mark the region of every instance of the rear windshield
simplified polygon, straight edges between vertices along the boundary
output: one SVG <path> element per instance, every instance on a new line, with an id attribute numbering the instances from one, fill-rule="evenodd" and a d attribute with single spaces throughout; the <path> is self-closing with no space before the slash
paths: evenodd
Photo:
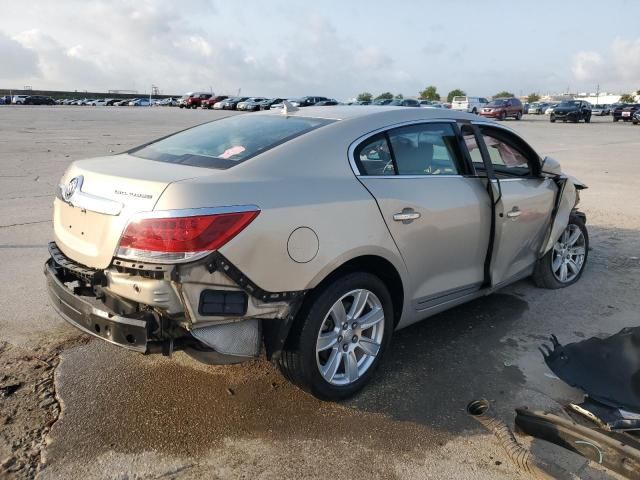
<path id="1" fill-rule="evenodd" d="M 129 152 L 135 156 L 146 159 L 179 164 L 218 169 L 227 169 L 234 166 L 289 140 L 332 122 L 332 120 L 302 117 L 267 115 L 239 115 L 204 124 L 181 132 Z"/>
<path id="2" fill-rule="evenodd" d="M 467 97 L 465 96 L 455 96 L 452 101 L 455 102 L 465 102 L 467 101 Z"/>

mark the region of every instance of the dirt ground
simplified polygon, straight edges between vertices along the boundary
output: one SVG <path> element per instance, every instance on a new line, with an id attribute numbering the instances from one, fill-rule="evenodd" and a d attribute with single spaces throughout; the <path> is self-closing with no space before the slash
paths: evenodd
<path id="1" fill-rule="evenodd" d="M 510 464 L 497 442 L 463 412 L 470 399 L 488 397 L 498 417 L 512 424 L 515 406 L 555 410 L 582 395 L 552 376 L 536 348 L 553 332 L 563 343 L 615 333 L 625 326 L 640 326 L 640 215 L 638 207 L 640 127 L 612 123 L 610 117 L 596 118 L 589 124 L 550 124 L 547 117 L 530 116 L 507 124 L 523 134 L 540 153 L 559 159 L 565 170 L 590 185 L 582 196 L 581 209 L 587 213 L 591 245 L 588 266 L 579 284 L 559 291 L 540 290 L 527 280 L 398 332 L 375 381 L 355 398 L 338 405 L 317 401 L 285 382 L 271 365 L 263 360 L 232 366 L 204 366 L 179 353 L 169 357 L 139 355 L 84 336 L 61 320 L 49 305 L 42 269 L 51 232 L 52 199 L 59 177 L 72 160 L 117 152 L 179 129 L 218 117 L 220 112 L 165 108 L 89 107 L 0 107 L 0 478 L 256 478 L 265 479 L 326 477 L 488 479 L 524 478 Z M 580 478 L 612 478 L 609 473 L 575 455 L 541 442 L 522 439 L 537 455 Z"/>

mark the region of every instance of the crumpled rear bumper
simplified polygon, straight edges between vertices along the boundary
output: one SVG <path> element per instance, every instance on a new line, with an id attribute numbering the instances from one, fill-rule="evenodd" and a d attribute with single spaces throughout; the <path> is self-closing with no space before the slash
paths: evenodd
<path id="1" fill-rule="evenodd" d="M 48 293 L 52 301 L 52 305 L 65 320 L 82 331 L 111 343 L 125 348 L 143 353 L 147 352 L 150 323 L 148 319 L 127 318 L 109 311 L 98 301 L 90 297 L 81 296 L 76 294 L 61 281 L 59 277 L 60 268 L 56 265 L 53 259 L 49 259 L 44 266 L 44 273 L 47 280 Z"/>

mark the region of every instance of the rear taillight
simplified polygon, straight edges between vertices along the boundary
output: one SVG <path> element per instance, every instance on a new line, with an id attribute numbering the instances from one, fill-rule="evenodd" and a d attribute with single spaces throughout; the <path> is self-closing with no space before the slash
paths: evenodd
<path id="1" fill-rule="evenodd" d="M 117 253 L 118 258 L 161 263 L 176 263 L 198 259 L 223 246 L 251 223 L 260 214 L 258 210 L 206 215 L 140 218 L 128 224 L 120 240 Z"/>

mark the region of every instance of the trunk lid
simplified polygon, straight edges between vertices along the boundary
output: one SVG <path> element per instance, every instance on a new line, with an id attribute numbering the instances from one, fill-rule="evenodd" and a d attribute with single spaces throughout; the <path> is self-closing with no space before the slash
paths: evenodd
<path id="1" fill-rule="evenodd" d="M 210 169 L 152 161 L 125 154 L 73 162 L 61 180 L 62 192 L 67 188 L 67 195 L 58 194 L 54 202 L 54 239 L 59 248 L 66 256 L 88 267 L 100 269 L 108 267 L 117 248 L 120 237 L 130 218 L 138 212 L 151 211 L 162 193 L 170 183 L 212 173 Z M 76 185 L 74 196 L 69 196 L 70 181 Z"/>

